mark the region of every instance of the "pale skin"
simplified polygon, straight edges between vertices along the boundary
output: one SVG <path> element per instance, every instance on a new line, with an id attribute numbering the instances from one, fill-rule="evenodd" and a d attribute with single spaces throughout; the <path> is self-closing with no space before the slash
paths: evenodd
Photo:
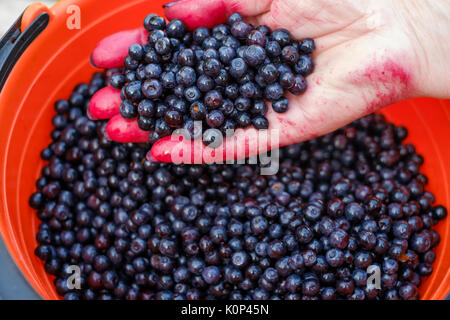
<path id="1" fill-rule="evenodd" d="M 301 142 L 333 131 L 354 120 L 388 105 L 404 99 L 420 96 L 450 98 L 449 73 L 450 67 L 450 47 L 448 41 L 450 37 L 450 1 L 440 0 L 433 1 L 429 0 L 406 1 L 396 0 L 346 0 L 337 2 L 332 0 L 182 0 L 165 7 L 165 13 L 169 19 L 180 18 L 192 29 L 201 25 L 210 26 L 223 22 L 230 13 L 238 11 L 253 25 L 266 25 L 273 29 L 280 28 L 288 29 L 296 39 L 310 37 L 315 39 L 317 49 L 313 56 L 316 66 L 313 74 L 308 77 L 308 90 L 301 96 L 288 95 L 290 106 L 288 113 L 279 114 L 270 110 L 267 115 L 270 125 L 269 130 L 278 130 L 280 147 Z M 148 134 L 138 128 L 136 122 L 122 119 L 119 114 L 120 96 L 116 89 L 105 88 L 92 99 L 90 110 L 91 117 L 98 119 L 110 119 L 107 128 L 107 133 L 112 140 L 123 142 L 148 142 Z M 146 42 L 146 30 L 140 29 L 117 34 L 103 40 L 93 52 L 92 61 L 97 66 L 106 68 L 119 67 L 127 53 L 128 45 Z M 235 139 L 228 139 L 224 145 L 215 151 L 216 155 L 223 153 L 226 160 L 252 155 L 273 147 L 266 139 L 247 138 L 246 143 L 242 143 L 242 136 L 257 132 L 255 129 L 237 130 Z M 190 142 L 171 141 L 169 137 L 156 142 L 150 153 L 153 160 L 172 162 L 171 151 L 181 143 L 187 146 Z M 205 147 L 197 143 L 195 153 L 199 155 Z M 212 159 L 205 155 L 211 152 L 204 152 L 203 161 L 208 163 Z"/>

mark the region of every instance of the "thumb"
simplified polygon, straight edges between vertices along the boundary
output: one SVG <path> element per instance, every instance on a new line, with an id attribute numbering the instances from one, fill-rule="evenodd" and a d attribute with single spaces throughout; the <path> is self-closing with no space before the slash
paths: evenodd
<path id="1" fill-rule="evenodd" d="M 165 16 L 170 20 L 177 18 L 183 21 L 190 30 L 194 29 L 201 26 L 208 27 L 212 27 L 217 24 L 224 23 L 228 17 L 230 15 L 234 12 L 238 12 L 243 15 L 249 17 L 260 15 L 269 10 L 272 0 L 179 0 L 164 5 Z"/>

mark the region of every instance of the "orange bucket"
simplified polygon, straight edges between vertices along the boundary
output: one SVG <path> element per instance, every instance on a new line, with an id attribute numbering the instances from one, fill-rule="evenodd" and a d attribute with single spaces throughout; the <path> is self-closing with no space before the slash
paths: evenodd
<path id="1" fill-rule="evenodd" d="M 50 143 L 51 122 L 54 101 L 68 97 L 75 85 L 81 82 L 87 82 L 95 70 L 89 63 L 90 53 L 100 39 L 117 31 L 138 27 L 142 22 L 146 14 L 151 12 L 163 14 L 162 3 L 168 1 L 130 0 L 111 0 L 105 1 L 83 0 L 62 0 L 49 9 L 37 3 L 29 7 L 10 33 L 10 45 L 17 44 L 20 52 L 9 56 L 0 78 L 0 164 L 0 231 L 12 257 L 33 288 L 45 299 L 60 299 L 55 290 L 51 277 L 45 273 L 43 263 L 33 254 L 37 244 L 35 236 L 39 222 L 35 212 L 28 206 L 28 198 L 35 190 L 35 183 L 44 164 L 40 157 L 40 151 Z M 428 176 L 430 181 L 428 189 L 435 194 L 438 203 L 450 208 L 450 101 L 421 98 L 403 102 L 386 108 L 383 112 L 391 122 L 408 127 L 410 135 L 408 139 L 426 159 L 422 172 Z M 422 299 L 444 299 L 450 291 L 450 219 L 445 219 L 436 228 L 442 239 L 436 250 L 437 258 L 433 265 L 434 273 L 425 280 L 420 288 Z M 68 29 L 67 24 L 76 12 L 80 8 L 81 29 Z M 5 59 L 0 49 L 0 64 Z M 2 42 L 0 48 L 9 46 Z"/>

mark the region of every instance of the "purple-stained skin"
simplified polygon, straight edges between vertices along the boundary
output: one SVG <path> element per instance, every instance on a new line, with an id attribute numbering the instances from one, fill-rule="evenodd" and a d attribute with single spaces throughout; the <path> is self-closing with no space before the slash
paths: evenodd
<path id="1" fill-rule="evenodd" d="M 245 16 L 247 21 L 255 25 L 264 24 L 271 28 L 284 28 L 289 30 L 294 38 L 301 39 L 306 37 L 315 39 L 317 48 L 314 57 L 316 67 L 313 74 L 308 77 L 309 88 L 303 96 L 299 97 L 287 94 L 291 108 L 285 114 L 277 114 L 270 110 L 266 116 L 269 121 L 269 130 L 279 130 L 280 146 L 296 143 L 330 132 L 356 119 L 397 101 L 417 95 L 417 68 L 412 67 L 419 63 L 409 36 L 395 14 L 389 12 L 383 16 L 390 28 L 379 29 L 368 21 L 364 21 L 366 12 L 376 11 L 378 7 L 370 8 L 372 0 L 363 5 L 358 1 L 346 1 L 336 6 L 333 0 L 239 0 L 182 0 L 164 6 L 167 19 L 182 19 L 190 30 L 200 26 L 211 27 L 225 21 L 232 12 L 238 12 Z M 92 99 L 89 110 L 91 117 L 99 119 L 111 118 L 107 131 L 110 138 L 119 142 L 147 141 L 148 137 L 133 121 L 124 120 L 117 116 L 120 104 L 120 94 L 106 87 Z M 99 67 L 112 68 L 121 66 L 131 43 L 145 43 L 147 33 L 143 28 L 118 33 L 101 41 L 92 53 L 92 63 Z M 213 152 L 203 145 L 188 149 L 193 153 L 210 153 L 201 160 L 208 162 L 212 155 L 219 154 L 228 160 L 253 155 L 261 149 L 274 147 L 267 143 L 263 146 L 254 146 L 255 142 L 250 138 L 237 146 L 234 140 L 226 140 L 223 146 Z M 148 156 L 159 161 L 171 162 L 170 150 L 178 143 L 191 145 L 190 141 L 173 141 L 169 138 L 163 138 L 155 144 Z M 257 132 L 252 128 L 238 131 L 236 136 Z M 355 22 L 355 16 L 361 16 L 362 21 Z"/>

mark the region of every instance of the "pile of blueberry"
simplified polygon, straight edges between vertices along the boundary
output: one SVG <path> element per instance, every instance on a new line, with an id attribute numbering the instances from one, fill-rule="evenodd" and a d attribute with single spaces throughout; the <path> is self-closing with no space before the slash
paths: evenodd
<path id="1" fill-rule="evenodd" d="M 407 135 L 407 129 L 390 124 L 380 115 L 370 115 L 326 136 L 281 149 L 280 171 L 274 176 L 261 176 L 257 165 L 218 165 L 194 166 L 151 163 L 145 157 L 149 145 L 117 144 L 104 137 L 105 122 L 93 122 L 86 117 L 86 108 L 93 93 L 106 83 L 101 74 L 96 74 L 89 85 L 78 85 L 69 99 L 56 102 L 51 145 L 42 151 L 42 159 L 48 161 L 36 183 L 38 191 L 31 196 L 29 202 L 41 221 L 36 237 L 38 245 L 34 253 L 43 260 L 46 272 L 54 276 L 56 291 L 66 299 L 355 299 L 417 299 L 422 277 L 430 276 L 436 255 L 432 249 L 440 242 L 439 234 L 431 228 L 448 214 L 444 207 L 434 205 L 434 195 L 424 190 L 428 179 L 418 171 L 424 160 L 411 144 L 401 144 Z M 381 289 L 367 286 L 370 267 L 381 270 Z M 73 264 L 81 270 L 81 290 L 69 288 Z"/>
<path id="2" fill-rule="evenodd" d="M 218 25 L 211 29 L 201 27 L 191 32 L 187 31 L 182 21 L 175 19 L 167 23 L 162 17 L 152 14 L 145 18 L 144 26 L 149 32 L 148 43 L 144 45 L 134 44 L 129 49 L 129 53 L 124 62 L 124 70 L 113 75 L 111 85 L 115 88 L 122 90 L 122 104 L 119 112 L 125 119 L 137 119 L 140 129 L 150 132 L 150 143 L 171 134 L 175 129 L 185 128 L 193 139 L 201 138 L 204 131 L 209 128 L 220 131 L 224 136 L 237 128 L 245 128 L 252 125 L 257 129 L 267 129 L 269 125 L 266 115 L 268 108 L 266 101 L 272 101 L 272 108 L 275 112 L 282 113 L 288 110 L 288 100 L 284 95 L 285 90 L 297 96 L 304 93 L 307 87 L 305 77 L 313 71 L 314 65 L 310 55 L 316 49 L 313 39 L 294 41 L 287 30 L 279 29 L 272 31 L 266 26 L 255 27 L 243 21 L 240 14 L 236 13 L 230 16 L 227 24 Z M 213 131 L 203 136 L 205 144 L 209 145 L 217 138 Z M 204 130 L 195 130 L 194 121 L 202 121 Z"/>

